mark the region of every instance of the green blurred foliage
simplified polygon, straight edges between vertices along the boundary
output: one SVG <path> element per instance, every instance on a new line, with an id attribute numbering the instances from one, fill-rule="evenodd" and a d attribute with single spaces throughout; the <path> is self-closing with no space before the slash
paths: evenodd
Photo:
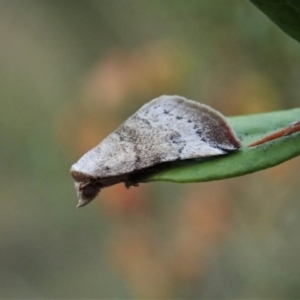
<path id="1" fill-rule="evenodd" d="M 0 0 L 0 97 L 1 101 L 0 120 L 1 208 L 0 217 L 0 298 L 7 298 L 275 298 L 298 298 L 300 294 L 299 264 L 298 255 L 300 248 L 299 226 L 300 214 L 298 172 L 300 161 L 296 159 L 266 171 L 234 179 L 200 184 L 151 183 L 127 190 L 121 185 L 104 190 L 94 202 L 85 209 L 75 210 L 76 197 L 69 171 L 72 163 L 114 129 L 142 104 L 161 94 L 179 94 L 208 104 L 228 115 L 248 114 L 299 106 L 298 80 L 300 71 L 299 44 L 284 34 L 248 1 L 234 0 L 79 0 Z"/>
<path id="2" fill-rule="evenodd" d="M 297 0 L 275 0 L 271 1 L 267 0 L 252 0 L 250 1 L 260 9 L 276 24 L 285 32 L 292 37 L 299 41 L 300 41 L 300 2 Z"/>

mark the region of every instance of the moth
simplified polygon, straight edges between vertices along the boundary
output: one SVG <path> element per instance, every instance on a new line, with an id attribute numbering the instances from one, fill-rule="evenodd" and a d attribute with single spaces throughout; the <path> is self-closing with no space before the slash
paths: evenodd
<path id="1" fill-rule="evenodd" d="M 168 96 L 164 95 L 153 100 L 144 105 L 118 128 L 104 139 L 101 143 L 81 157 L 78 162 L 72 165 L 70 172 L 75 181 L 75 187 L 79 200 L 77 207 L 82 207 L 92 201 L 103 188 L 122 182 L 128 187 L 138 184 L 136 178 L 138 174 L 146 172 L 154 166 L 173 161 L 208 157 L 226 154 L 241 147 L 241 143 L 222 114 L 207 105 L 178 96 Z"/>

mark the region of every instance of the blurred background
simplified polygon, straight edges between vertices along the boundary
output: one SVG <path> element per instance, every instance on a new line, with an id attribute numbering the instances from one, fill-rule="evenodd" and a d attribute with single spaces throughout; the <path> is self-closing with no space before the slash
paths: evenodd
<path id="1" fill-rule="evenodd" d="M 177 94 L 206 103 L 228 115 L 240 115 L 299 107 L 300 45 L 280 30 L 247 0 L 50 0 L 0 0 L 0 161 L 1 165 L 0 256 L 0 298 L 186 298 L 203 299 L 232 298 L 300 298 L 300 246 L 299 157 L 269 170 L 237 178 L 215 182 L 194 184 L 150 183 L 126 190 L 122 184 L 106 189 L 87 207 L 76 211 L 77 198 L 69 171 L 71 164 L 115 129 L 144 103 L 162 94 Z"/>

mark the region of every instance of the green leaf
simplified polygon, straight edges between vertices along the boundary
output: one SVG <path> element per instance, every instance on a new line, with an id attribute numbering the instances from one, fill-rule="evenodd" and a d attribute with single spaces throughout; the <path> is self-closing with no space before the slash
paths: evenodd
<path id="1" fill-rule="evenodd" d="M 198 182 L 218 180 L 247 174 L 275 166 L 300 154 L 300 134 L 296 133 L 255 147 L 248 148 L 248 145 L 264 136 L 287 126 L 291 123 L 299 119 L 300 113 L 300 109 L 292 109 L 294 110 L 281 111 L 261 114 L 242 116 L 228 118 L 228 121 L 233 128 L 242 143 L 242 147 L 238 151 L 228 154 L 207 159 L 201 161 L 197 160 L 179 161 L 171 164 L 165 169 L 157 172 L 140 180 L 142 182 L 158 181 L 185 182 Z"/>
<path id="2" fill-rule="evenodd" d="M 300 0 L 249 0 L 264 13 L 277 25 L 286 33 L 299 42 L 300 42 Z"/>

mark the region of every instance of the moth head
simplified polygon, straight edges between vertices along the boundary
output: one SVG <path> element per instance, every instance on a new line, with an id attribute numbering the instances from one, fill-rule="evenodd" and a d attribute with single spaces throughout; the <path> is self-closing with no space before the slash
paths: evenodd
<path id="1" fill-rule="evenodd" d="M 96 181 L 91 178 L 87 175 L 81 172 L 76 171 L 71 169 L 71 174 L 72 176 L 75 180 L 75 188 L 77 192 L 77 194 L 79 198 L 79 202 L 77 206 L 77 208 L 82 207 L 88 204 L 89 203 L 96 197 L 100 190 L 100 188 Z"/>
<path id="2" fill-rule="evenodd" d="M 86 205 L 92 201 L 98 194 L 100 191 L 100 189 L 98 185 L 94 182 L 90 181 L 91 182 L 76 182 L 75 184 L 75 188 L 77 192 L 78 198 L 79 196 L 79 201 L 77 207 L 78 208 L 82 207 Z"/>

